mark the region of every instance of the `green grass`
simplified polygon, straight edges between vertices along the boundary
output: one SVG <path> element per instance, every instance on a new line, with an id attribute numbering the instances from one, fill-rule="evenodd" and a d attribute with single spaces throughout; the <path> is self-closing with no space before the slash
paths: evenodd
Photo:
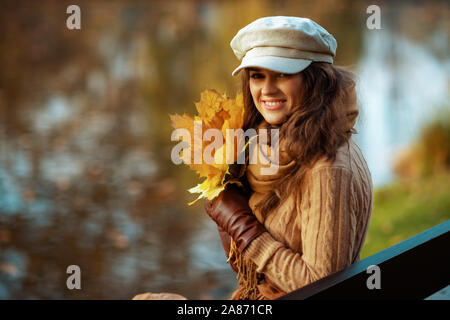
<path id="1" fill-rule="evenodd" d="M 417 234 L 449 219 L 450 217 L 450 172 L 443 172 L 432 176 L 414 179 L 409 181 L 397 182 L 375 190 L 374 195 L 374 207 L 365 244 L 361 253 L 361 260 Z"/>

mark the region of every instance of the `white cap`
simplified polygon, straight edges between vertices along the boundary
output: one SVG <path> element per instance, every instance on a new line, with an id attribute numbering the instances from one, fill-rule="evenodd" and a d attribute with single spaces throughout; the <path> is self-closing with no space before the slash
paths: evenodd
<path id="1" fill-rule="evenodd" d="M 334 37 L 330 34 L 322 27 L 313 21 L 307 18 L 279 16 L 273 17 L 266 17 L 258 19 L 240 30 L 231 41 L 230 45 L 234 53 L 241 63 L 232 73 L 233 76 L 245 67 L 259 67 L 282 73 L 296 73 L 301 71 L 308 67 L 312 61 L 318 61 L 332 63 L 336 53 L 337 43 Z"/>

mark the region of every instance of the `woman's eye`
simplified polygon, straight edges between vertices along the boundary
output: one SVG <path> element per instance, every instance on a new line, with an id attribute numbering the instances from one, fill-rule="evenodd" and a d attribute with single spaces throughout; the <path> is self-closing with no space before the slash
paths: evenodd
<path id="1" fill-rule="evenodd" d="M 249 76 L 254 79 L 258 79 L 263 78 L 263 75 L 259 73 L 254 73 Z"/>
<path id="2" fill-rule="evenodd" d="M 292 75 L 290 74 L 280 73 L 279 76 L 280 77 L 288 77 Z"/>

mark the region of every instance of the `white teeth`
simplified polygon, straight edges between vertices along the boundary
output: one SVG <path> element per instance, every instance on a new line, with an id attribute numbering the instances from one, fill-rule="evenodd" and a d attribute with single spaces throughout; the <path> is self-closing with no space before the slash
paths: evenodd
<path id="1" fill-rule="evenodd" d="M 266 100 L 265 104 L 270 106 L 274 106 L 279 104 L 283 102 L 282 101 L 274 102 L 267 102 Z"/>

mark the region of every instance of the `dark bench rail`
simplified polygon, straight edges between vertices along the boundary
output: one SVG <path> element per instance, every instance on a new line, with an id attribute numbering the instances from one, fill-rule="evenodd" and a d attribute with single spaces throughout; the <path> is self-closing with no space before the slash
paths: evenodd
<path id="1" fill-rule="evenodd" d="M 450 284 L 450 219 L 417 235 L 358 262 L 342 270 L 283 296 L 278 300 L 324 299 L 424 299 L 442 290 Z M 380 269 L 381 289 L 368 289 L 367 280 L 375 273 L 367 272 L 367 268 L 372 265 L 377 265 Z"/>

